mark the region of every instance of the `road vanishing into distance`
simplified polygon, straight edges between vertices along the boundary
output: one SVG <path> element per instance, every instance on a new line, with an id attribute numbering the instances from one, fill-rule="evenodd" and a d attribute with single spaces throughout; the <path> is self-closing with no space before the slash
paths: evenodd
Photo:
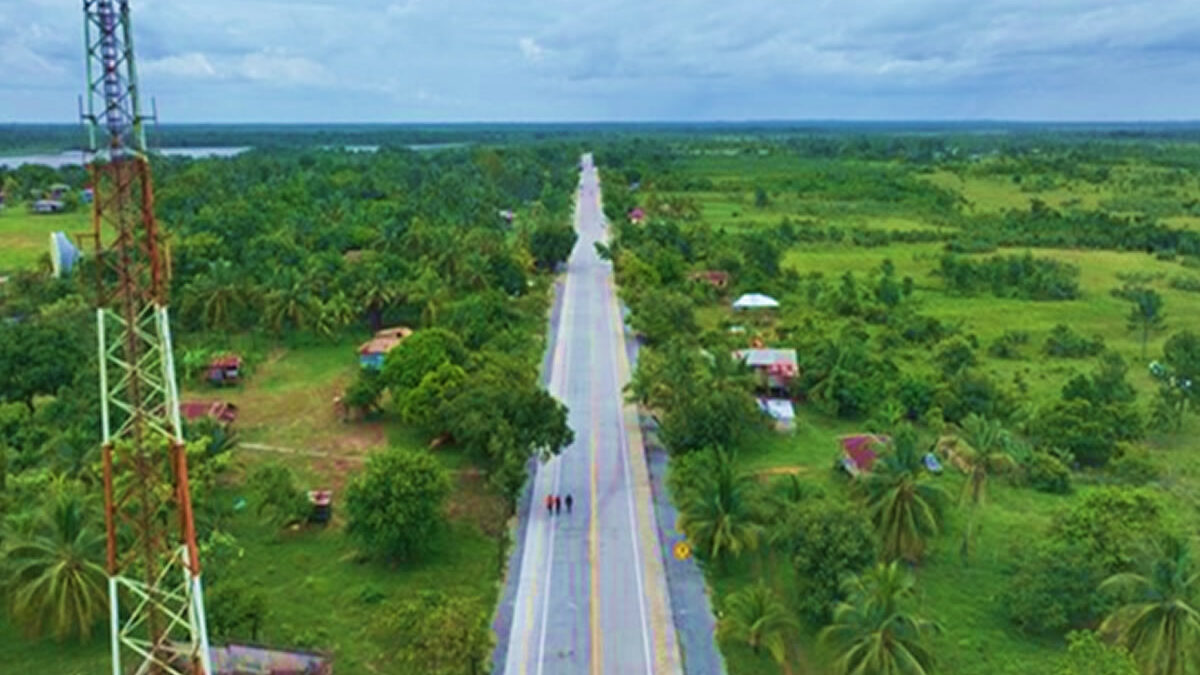
<path id="1" fill-rule="evenodd" d="M 606 241 L 597 174 L 590 155 L 583 155 L 575 222 L 579 238 L 568 264 L 550 366 L 549 391 L 567 405 L 576 440 L 557 457 L 539 466 L 535 475 L 504 670 L 507 675 L 633 675 L 646 674 L 679 675 L 682 671 L 662 558 L 656 535 L 650 485 L 636 410 L 624 402 L 622 390 L 630 375 L 623 322 L 616 297 L 611 264 L 599 258 L 593 244 Z M 546 509 L 546 496 L 573 497 L 573 510 L 552 514 Z"/>

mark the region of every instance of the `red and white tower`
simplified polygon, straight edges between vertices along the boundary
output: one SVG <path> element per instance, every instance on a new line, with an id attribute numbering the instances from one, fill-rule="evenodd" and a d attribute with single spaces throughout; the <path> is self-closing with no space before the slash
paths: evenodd
<path id="1" fill-rule="evenodd" d="M 87 62 L 87 108 L 83 116 L 89 132 L 89 165 L 94 192 L 93 221 L 107 547 L 113 675 L 212 675 L 210 656 L 167 307 L 169 262 L 154 214 L 153 186 L 141 116 L 128 0 L 83 0 Z"/>

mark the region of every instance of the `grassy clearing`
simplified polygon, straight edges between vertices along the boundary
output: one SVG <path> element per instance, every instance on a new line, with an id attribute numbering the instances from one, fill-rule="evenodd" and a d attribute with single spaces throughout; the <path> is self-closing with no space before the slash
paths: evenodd
<path id="1" fill-rule="evenodd" d="M 11 271 L 36 265 L 39 259 L 49 251 L 49 235 L 55 231 L 64 231 L 70 237 L 79 232 L 90 231 L 91 226 L 90 211 L 82 209 L 70 213 L 41 215 L 30 213 L 23 204 L 17 203 L 0 210 L 0 271 Z"/>
<path id="2" fill-rule="evenodd" d="M 861 248 L 843 242 L 796 246 L 786 252 L 783 265 L 804 274 L 818 272 L 831 281 L 852 270 L 861 284 L 873 280 L 884 258 L 892 260 L 898 276 L 912 276 L 916 285 L 912 301 L 921 313 L 958 324 L 980 342 L 978 369 L 1015 389 L 1019 378 L 1025 388 L 1020 401 L 1029 412 L 1058 398 L 1063 385 L 1073 374 L 1094 369 L 1093 359 L 1052 359 L 1041 354 L 1042 344 L 1054 326 L 1063 322 L 1084 335 L 1098 334 L 1130 364 L 1129 381 L 1138 389 L 1143 407 L 1156 387 L 1146 368 L 1170 334 L 1183 329 L 1200 331 L 1200 295 L 1171 288 L 1167 281 L 1176 276 L 1200 276 L 1176 262 L 1132 252 L 1035 249 L 1032 254 L 1072 263 L 1079 268 L 1082 299 L 1045 303 L 981 295 L 966 297 L 947 293 L 941 279 L 933 274 L 944 247 L 936 242 Z M 959 553 L 966 516 L 956 503 L 964 478 L 952 468 L 937 480 L 954 498 L 946 526 L 917 570 L 920 610 L 944 629 L 933 641 L 941 672 L 968 675 L 1052 672 L 1064 646 L 1060 640 L 1019 634 L 1010 624 L 1001 605 L 1015 551 L 1043 533 L 1054 514 L 1073 503 L 1103 477 L 1077 473 L 1074 495 L 1047 495 L 998 479 L 992 480 L 973 555 L 965 564 Z M 957 223 L 970 228 L 972 216 L 1012 208 L 1027 209 L 1035 197 L 1055 208 L 1096 208 L 1122 200 L 1130 203 L 1149 194 L 1156 168 L 1113 167 L 1111 180 L 1099 185 L 1062 179 L 1041 182 L 1043 189 L 1024 188 L 1006 175 L 958 175 L 943 170 L 922 176 L 925 181 L 957 193 L 970 203 Z M 738 462 L 765 482 L 782 473 L 795 473 L 836 499 L 849 499 L 846 481 L 832 471 L 839 435 L 863 430 L 860 422 L 831 419 L 800 406 L 794 433 L 763 435 L 746 444 Z M 878 203 L 865 203 L 839 211 L 840 203 L 813 205 L 794 193 L 768 189 L 772 202 L 767 209 L 754 208 L 752 192 L 679 192 L 697 200 L 705 222 L 730 227 L 777 223 L 783 215 L 818 214 L 822 222 L 898 230 L 938 227 L 938 220 L 913 205 L 897 204 L 891 213 L 878 212 Z M 1182 518 L 1194 518 L 1200 499 L 1200 456 L 1189 439 L 1200 430 L 1200 421 L 1191 417 L 1180 434 L 1151 435 L 1145 442 L 1166 472 L 1157 485 Z M 1126 327 L 1130 304 L 1110 294 L 1130 274 L 1144 275 L 1164 299 L 1167 329 L 1151 336 L 1143 358 L 1140 335 Z M 778 164 L 747 157 L 732 159 L 708 157 L 686 162 L 685 174 L 747 186 L 781 179 Z M 748 556 L 723 570 L 708 570 L 715 602 L 762 577 L 767 566 L 787 564 Z M 721 644 L 732 675 L 784 672 L 765 656 L 756 656 L 742 644 Z M 802 633 L 790 672 L 822 674 L 830 656 L 822 653 L 811 627 Z M 1031 333 L 1020 359 L 1004 360 L 987 356 L 986 345 L 1009 329 Z M 747 323 L 724 303 L 702 307 L 696 318 L 703 327 Z M 813 311 L 802 296 L 783 296 L 778 322 L 796 325 Z M 901 370 L 930 369 L 928 347 L 910 347 L 895 354 Z M 790 574 L 772 575 L 783 599 L 796 593 Z M 1200 227 L 1200 217 L 1179 214 L 1163 221 L 1175 227 Z M 1023 248 L 986 254 L 1025 253 Z"/>
<path id="3" fill-rule="evenodd" d="M 384 603 L 408 597 L 417 590 L 437 589 L 478 598 L 482 607 L 494 606 L 499 589 L 501 536 L 506 515 L 503 502 L 489 490 L 469 459 L 453 448 L 433 451 L 454 474 L 455 496 L 449 507 L 450 527 L 441 534 L 422 563 L 394 566 L 360 561 L 354 543 L 343 533 L 341 490 L 370 453 L 389 446 L 424 448 L 422 436 L 394 422 L 342 423 L 335 418 L 331 401 L 357 372 L 356 340 L 339 344 L 271 349 L 240 386 L 216 390 L 201 382 L 186 383 L 185 398 L 224 399 L 240 406 L 238 425 L 243 441 L 289 448 L 311 455 L 236 449 L 233 466 L 211 498 L 230 503 L 249 492 L 242 478 L 263 462 L 279 462 L 296 470 L 303 486 L 334 489 L 334 521 L 327 527 L 280 533 L 262 524 L 249 512 L 236 513 L 224 526 L 241 548 L 241 555 L 219 573 L 264 591 L 269 612 L 258 641 L 268 645 L 321 648 L 333 652 L 337 673 L 363 675 L 390 672 L 381 658 L 381 636 L 371 634 L 373 613 Z M 5 657 L 5 672 L 73 675 L 100 672 L 108 665 L 107 624 L 101 624 L 88 643 L 60 645 L 51 641 L 30 642 L 0 616 L 0 651 Z M 234 338 L 233 347 L 248 347 Z"/>

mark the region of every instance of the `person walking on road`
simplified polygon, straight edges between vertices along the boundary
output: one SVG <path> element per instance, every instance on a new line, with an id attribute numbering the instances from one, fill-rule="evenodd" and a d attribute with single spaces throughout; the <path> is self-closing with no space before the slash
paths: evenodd
<path id="1" fill-rule="evenodd" d="M 555 498 L 552 494 L 546 496 L 546 505 L 548 514 L 553 515 L 554 511 L 555 502 Z"/>
<path id="2" fill-rule="evenodd" d="M 554 506 L 555 514 L 561 513 L 562 505 L 562 499 L 558 496 L 554 496 Z"/>
<path id="3" fill-rule="evenodd" d="M 565 498 L 565 504 L 569 515 L 572 512 L 573 500 L 571 494 L 567 494 Z"/>

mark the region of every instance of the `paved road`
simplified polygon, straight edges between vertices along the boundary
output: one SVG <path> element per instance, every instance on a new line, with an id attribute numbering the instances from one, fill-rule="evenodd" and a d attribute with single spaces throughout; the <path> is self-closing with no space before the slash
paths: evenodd
<path id="1" fill-rule="evenodd" d="M 644 674 L 677 675 L 682 672 L 660 549 L 655 532 L 649 479 L 635 410 L 623 403 L 621 389 L 630 376 L 624 332 L 614 291 L 611 265 L 597 257 L 593 243 L 605 240 L 598 181 L 590 154 L 584 156 L 576 214 L 578 244 L 570 257 L 551 364 L 550 392 L 566 403 L 577 440 L 558 457 L 538 468 L 533 485 L 533 504 L 528 516 L 504 672 L 508 675 L 633 675 Z M 573 495 L 574 512 L 551 515 L 544 506 L 547 494 Z"/>

